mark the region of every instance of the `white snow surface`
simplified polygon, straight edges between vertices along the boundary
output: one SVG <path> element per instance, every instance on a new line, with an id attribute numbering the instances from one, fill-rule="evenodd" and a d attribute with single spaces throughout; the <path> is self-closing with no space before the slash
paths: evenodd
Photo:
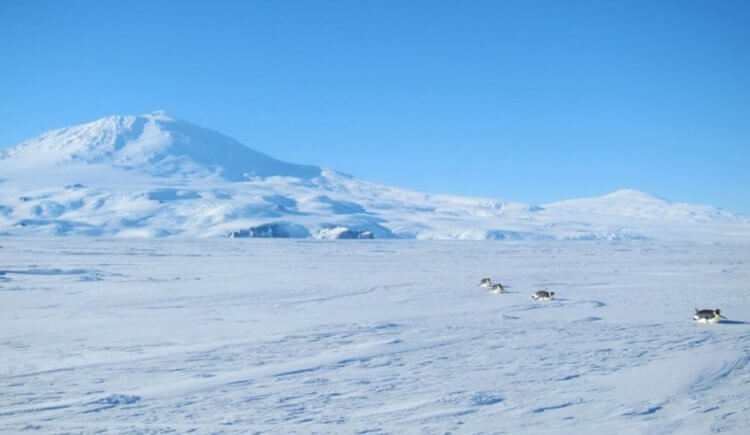
<path id="1" fill-rule="evenodd" d="M 369 240 L 365 241 L 193 239 L 58 238 L 0 238 L 0 432 L 113 433 L 544 433 L 745 434 L 750 432 L 750 304 L 750 245 L 741 243 L 583 242 Z M 719 308 L 728 319 L 714 326 L 692 323 L 693 308 Z M 475 286 L 486 276 L 507 286 L 509 293 L 496 295 Z M 529 295 L 540 289 L 555 291 L 556 300 L 536 303 Z"/>
<path id="2" fill-rule="evenodd" d="M 159 111 L 141 116 L 111 116 L 88 124 L 53 130 L 0 152 L 0 235 L 67 235 L 144 237 L 176 236 L 297 237 L 319 238 L 344 237 L 358 238 L 365 233 L 377 238 L 543 240 L 655 240 L 750 241 L 750 219 L 712 207 L 675 203 L 641 192 L 626 189 L 597 198 L 562 201 L 544 205 L 534 205 L 490 199 L 431 194 L 371 183 L 330 169 L 286 163 L 253 150 L 228 137 Z"/>

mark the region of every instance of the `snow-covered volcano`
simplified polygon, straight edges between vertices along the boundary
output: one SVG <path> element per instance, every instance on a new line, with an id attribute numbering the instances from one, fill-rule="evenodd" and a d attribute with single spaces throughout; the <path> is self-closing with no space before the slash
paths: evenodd
<path id="1" fill-rule="evenodd" d="M 162 111 L 140 116 L 111 116 L 83 125 L 52 130 L 22 143 L 1 154 L 0 157 L 13 160 L 30 160 L 35 164 L 56 164 L 68 162 L 103 163 L 119 168 L 138 171 L 161 177 L 167 177 L 177 174 L 185 176 L 202 176 L 216 174 L 229 181 L 242 181 L 256 177 L 287 176 L 309 179 L 321 175 L 318 167 L 289 164 L 272 158 L 249 148 L 231 138 L 171 116 Z"/>
<path id="2" fill-rule="evenodd" d="M 249 148 L 234 139 L 159 111 L 141 116 L 111 116 L 87 124 L 53 130 L 0 152 L 0 233 L 8 235 L 27 234 L 149 236 L 185 235 L 190 236 L 462 239 L 604 239 L 721 240 L 750 239 L 750 219 L 708 206 L 677 204 L 639 191 L 623 190 L 597 198 L 562 201 L 541 206 L 448 195 L 436 195 L 375 184 L 325 168 L 283 162 Z"/>

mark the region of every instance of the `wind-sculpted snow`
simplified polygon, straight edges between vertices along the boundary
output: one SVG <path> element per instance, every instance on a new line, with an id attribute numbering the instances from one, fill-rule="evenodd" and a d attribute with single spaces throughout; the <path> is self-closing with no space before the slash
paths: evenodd
<path id="1" fill-rule="evenodd" d="M 492 240 L 598 240 L 621 241 L 670 240 L 750 240 L 750 220 L 713 207 L 674 203 L 639 191 L 623 190 L 597 198 L 567 200 L 539 206 L 491 199 L 429 194 L 371 183 L 330 169 L 281 162 L 249 148 L 228 137 L 161 112 L 137 116 L 112 116 L 87 124 L 50 131 L 0 152 L 0 234 L 21 235 L 67 235 L 141 237 L 180 236 L 234 236 L 247 233 L 284 237 L 343 238 L 487 239 Z M 252 228 L 272 228 L 281 224 L 295 231 L 256 231 Z"/>
<path id="2" fill-rule="evenodd" d="M 165 239 L 145 241 L 84 238 L 3 238 L 0 242 L 0 298 L 0 432 L 87 433 L 104 432 L 303 433 L 749 433 L 750 384 L 750 305 L 746 302 L 750 275 L 750 245 L 716 244 L 506 242 Z M 692 323 L 693 308 L 719 308 L 730 320 L 714 325 Z M 508 293 L 495 295 L 475 285 L 487 275 L 507 286 Z M 529 295 L 540 289 L 554 290 L 557 300 L 536 302 Z"/>

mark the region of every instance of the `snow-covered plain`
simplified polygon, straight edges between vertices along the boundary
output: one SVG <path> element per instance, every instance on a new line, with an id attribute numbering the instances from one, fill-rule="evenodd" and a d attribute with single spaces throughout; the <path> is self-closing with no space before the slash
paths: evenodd
<path id="1" fill-rule="evenodd" d="M 373 240 L 361 241 L 276 240 L 212 238 L 134 240 L 130 239 L 5 237 L 0 242 L 0 431 L 14 433 L 24 430 L 71 433 L 110 432 L 285 433 L 673 433 L 750 433 L 750 303 L 750 246 L 746 244 L 460 241 Z M 691 322 L 694 308 L 719 308 L 730 320 L 712 326 Z M 493 295 L 475 285 L 488 276 L 509 286 L 509 294 Z M 551 289 L 559 299 L 542 303 L 530 300 L 531 292 Z"/>

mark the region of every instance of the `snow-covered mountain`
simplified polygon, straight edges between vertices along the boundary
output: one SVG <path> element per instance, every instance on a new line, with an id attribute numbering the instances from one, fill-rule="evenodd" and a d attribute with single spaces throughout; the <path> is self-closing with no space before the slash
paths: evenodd
<path id="1" fill-rule="evenodd" d="M 53 130 L 0 152 L 0 235 L 34 234 L 112 236 L 189 236 L 462 239 L 707 240 L 750 240 L 750 219 L 712 207 L 675 203 L 634 190 L 621 190 L 603 197 L 562 201 L 539 206 L 480 198 L 430 194 L 375 184 L 329 169 L 283 162 L 249 148 L 231 138 L 158 111 L 140 116 L 111 116 L 87 124 Z"/>
<path id="2" fill-rule="evenodd" d="M 170 116 L 161 110 L 144 116 L 110 116 L 84 125 L 53 130 L 26 141 L 2 153 L 0 157 L 16 161 L 31 161 L 34 165 L 82 162 L 91 164 L 104 163 L 120 169 L 131 169 L 161 177 L 167 177 L 177 174 L 187 177 L 203 177 L 215 174 L 229 181 L 244 181 L 255 177 L 286 176 L 308 179 L 319 176 L 321 172 L 317 167 L 285 163 L 253 150 L 226 136 Z"/>

